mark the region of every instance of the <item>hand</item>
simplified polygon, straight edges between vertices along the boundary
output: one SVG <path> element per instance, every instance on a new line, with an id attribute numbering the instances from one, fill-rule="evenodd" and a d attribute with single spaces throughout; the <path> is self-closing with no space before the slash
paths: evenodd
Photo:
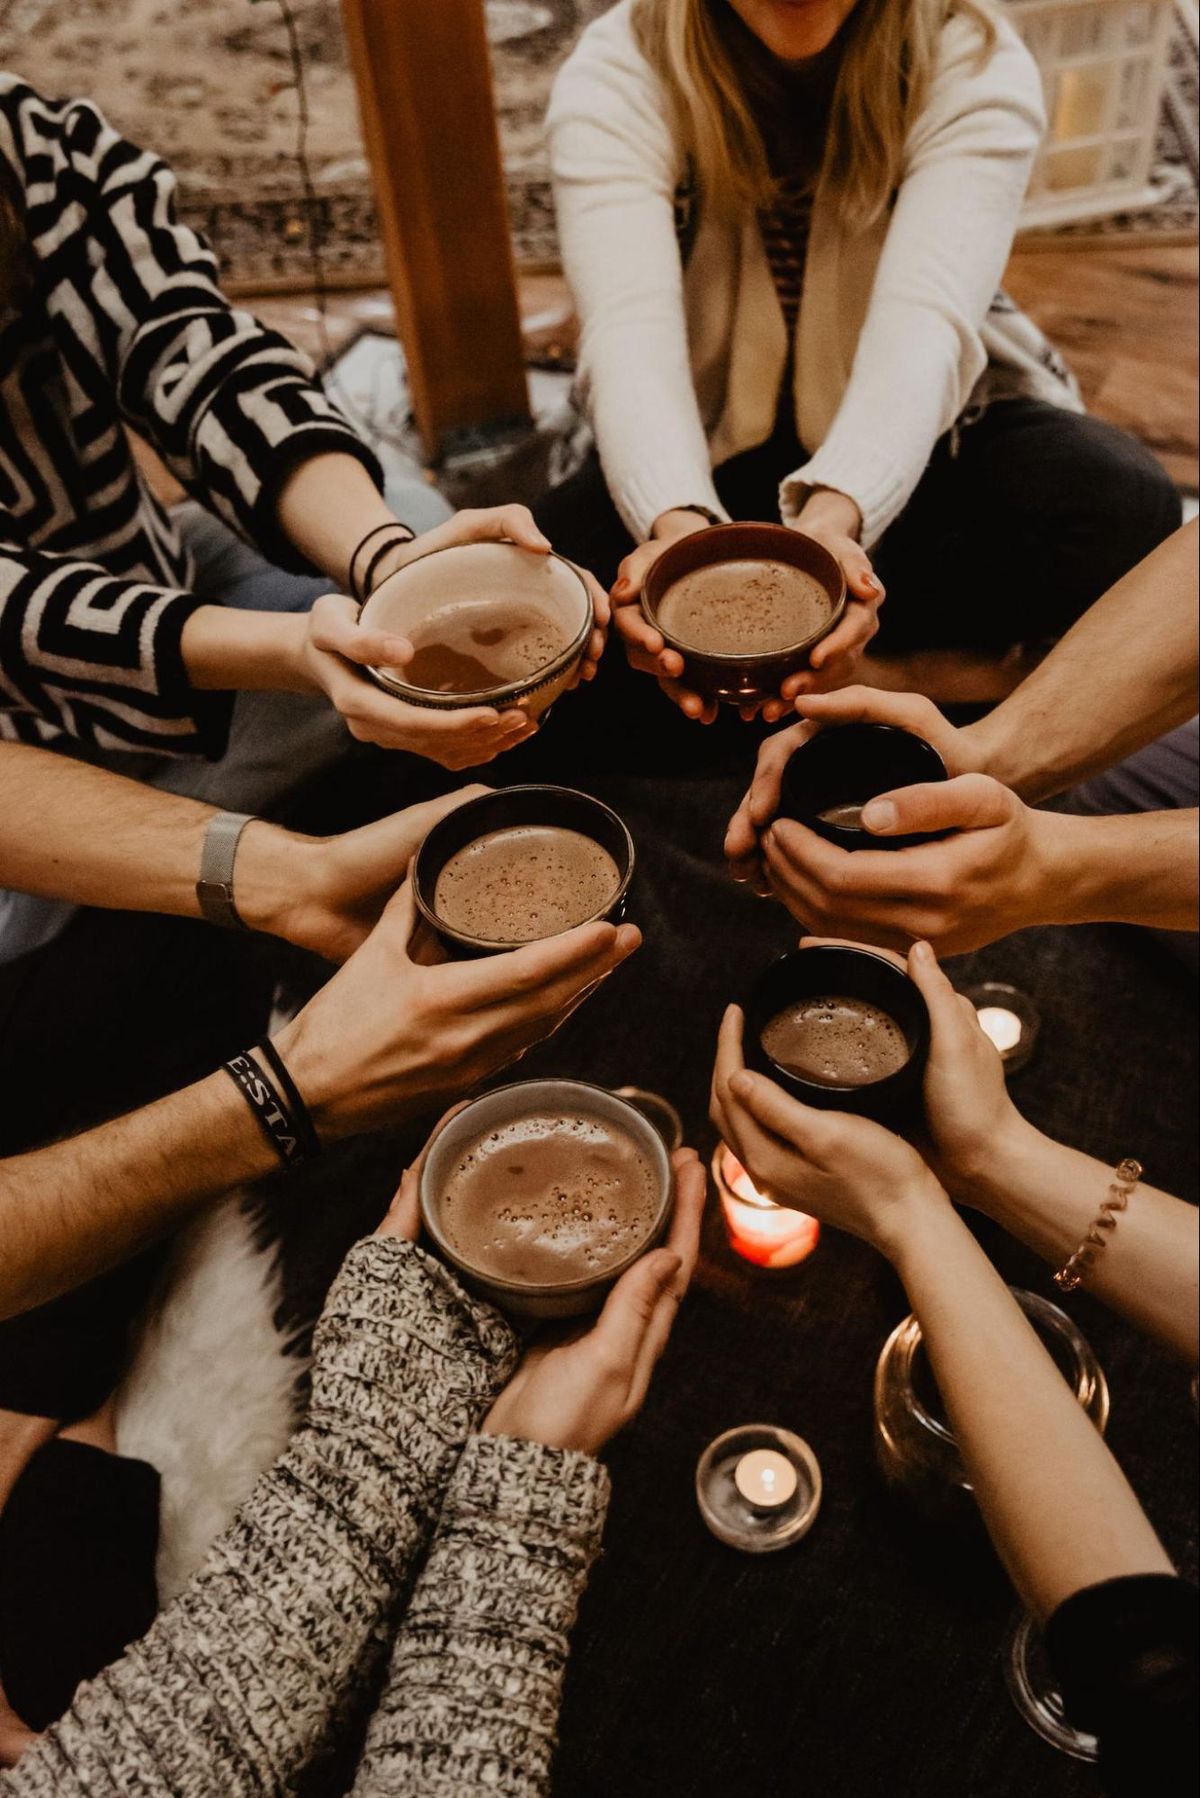
<path id="1" fill-rule="evenodd" d="M 0 1686 L 0 1770 L 16 1767 L 23 1753 L 39 1739 L 38 1735 L 22 1721 L 7 1703 L 2 1686 Z"/>
<path id="2" fill-rule="evenodd" d="M 320 1136 L 333 1138 L 383 1126 L 466 1090 L 519 1057 L 554 1030 L 642 941 L 634 926 L 592 923 L 510 952 L 468 961 L 420 965 L 409 952 L 417 917 L 410 881 L 405 881 L 362 946 L 274 1040 L 306 1103 Z"/>
<path id="3" fill-rule="evenodd" d="M 594 1455 L 640 1410 L 656 1363 L 664 1349 L 695 1264 L 706 1191 L 706 1172 L 693 1149 L 680 1149 L 672 1157 L 676 1183 L 675 1208 L 667 1244 L 645 1255 L 616 1282 L 596 1322 L 537 1342 L 525 1354 L 515 1376 L 495 1401 L 482 1426 L 484 1433 L 527 1439 Z"/>
<path id="4" fill-rule="evenodd" d="M 760 851 L 760 836 L 777 813 L 784 769 L 793 752 L 820 727 L 865 722 L 889 724 L 921 736 L 938 751 L 951 775 L 972 771 L 980 765 L 971 737 L 951 725 L 932 702 L 920 696 L 887 692 L 857 685 L 826 694 L 805 694 L 794 705 L 804 720 L 767 738 L 761 747 L 752 784 L 730 822 L 726 836 L 725 851 L 734 880 L 754 883 L 762 893 L 770 891 Z"/>
<path id="5" fill-rule="evenodd" d="M 402 811 L 358 829 L 325 838 L 303 837 L 257 819 L 247 826 L 239 842 L 235 870 L 235 903 L 246 926 L 273 934 L 335 962 L 344 962 L 360 945 L 379 920 L 384 907 L 405 878 L 411 858 L 434 824 L 460 805 L 490 790 L 478 783 Z"/>
<path id="6" fill-rule="evenodd" d="M 328 696 L 357 740 L 424 756 L 454 771 L 483 764 L 536 733 L 537 726 L 519 706 L 502 711 L 488 705 L 445 712 L 414 706 L 386 692 L 358 670 L 375 666 L 402 669 L 412 657 L 412 645 L 404 638 L 358 624 L 359 606 L 347 595 L 329 594 L 317 599 L 310 613 L 302 657 L 305 677 Z M 524 506 L 463 511 L 409 543 L 400 545 L 384 563 L 379 579 L 422 554 L 453 545 L 482 541 L 511 541 L 544 554 L 551 547 Z M 602 652 L 605 625 L 598 624 L 587 653 L 593 660 Z"/>
<path id="7" fill-rule="evenodd" d="M 914 1147 L 876 1123 L 847 1113 L 817 1110 L 799 1103 L 768 1078 L 745 1070 L 742 1051 L 743 1015 L 738 1007 L 730 1006 L 722 1022 L 711 1092 L 710 1119 L 763 1193 L 859 1237 L 892 1258 L 913 1220 L 930 1206 L 947 1204 L 946 1195 Z"/>
<path id="8" fill-rule="evenodd" d="M 931 1045 L 924 1086 L 926 1118 L 939 1177 L 953 1191 L 973 1185 L 980 1167 L 999 1157 L 1013 1137 L 1029 1129 L 1009 1097 L 1000 1055 L 981 1028 L 973 1002 L 956 991 L 927 943 L 917 942 L 908 956 L 908 971 L 926 1001 L 931 1023 Z"/>
<path id="9" fill-rule="evenodd" d="M 812 493 L 796 517 L 785 520 L 789 526 L 821 543 L 839 562 L 847 587 L 847 607 L 835 630 L 815 646 L 809 657 L 810 668 L 786 679 L 781 689 L 783 698 L 789 702 L 804 694 L 845 686 L 854 677 L 866 648 L 878 629 L 878 610 L 887 594 L 858 538 L 863 524 L 858 506 L 849 496 L 825 488 Z"/>
<path id="10" fill-rule="evenodd" d="M 640 601 L 643 585 L 652 566 L 671 543 L 708 526 L 700 514 L 680 510 L 662 514 L 653 525 L 651 539 L 634 549 L 622 561 L 612 590 L 613 624 L 624 642 L 630 666 L 655 676 L 661 689 L 690 719 L 711 725 L 720 710 L 716 701 L 707 701 L 680 683 L 685 661 L 678 652 L 666 646 L 664 638 L 643 616 Z"/>
<path id="11" fill-rule="evenodd" d="M 840 849 L 793 820 L 772 822 L 762 838 L 763 866 L 772 892 L 809 931 L 905 950 L 914 939 L 927 939 L 942 955 L 968 952 L 1024 927 L 1070 918 L 1071 856 L 1076 821 L 1032 810 L 992 778 L 974 773 L 945 782 L 909 787 L 871 801 L 862 812 L 863 825 L 876 834 L 949 830 L 949 837 L 891 852 Z"/>

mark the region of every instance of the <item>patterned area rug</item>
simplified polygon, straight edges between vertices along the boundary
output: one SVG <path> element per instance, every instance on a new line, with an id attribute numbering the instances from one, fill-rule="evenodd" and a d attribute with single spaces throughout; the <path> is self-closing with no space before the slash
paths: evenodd
<path id="1" fill-rule="evenodd" d="M 245 288 L 310 281 L 308 230 L 296 151 L 297 108 L 285 15 L 277 0 L 0 0 L 0 66 L 16 69 L 48 95 L 86 95 L 96 100 L 120 129 L 168 157 L 180 176 L 183 212 L 213 241 L 229 280 Z M 554 260 L 556 249 L 541 125 L 552 76 L 582 30 L 612 0 L 485 0 L 512 222 L 518 257 L 526 265 Z M 308 148 L 318 203 L 318 225 L 329 279 L 369 281 L 383 278 L 374 209 L 336 0 L 289 0 L 302 55 L 310 118 Z M 1176 0 L 1179 17 L 1160 137 L 1156 183 L 1164 197 L 1159 206 L 1066 231 L 1129 233 L 1187 232 L 1197 221 L 1196 121 L 1197 101 L 1196 0 Z"/>

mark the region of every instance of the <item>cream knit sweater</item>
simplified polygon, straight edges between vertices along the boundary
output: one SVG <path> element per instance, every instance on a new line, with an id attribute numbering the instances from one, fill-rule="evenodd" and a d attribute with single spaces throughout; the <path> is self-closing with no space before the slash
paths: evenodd
<path id="1" fill-rule="evenodd" d="M 983 60 L 978 30 L 956 15 L 946 23 L 929 96 L 906 141 L 902 180 L 891 213 L 866 233 L 850 231 L 827 196 L 816 195 L 795 346 L 795 425 L 811 458 L 781 483 L 781 515 L 794 520 L 812 486 L 832 487 L 853 496 L 863 515 L 863 541 L 869 547 L 904 508 L 939 437 L 961 416 L 989 364 L 1004 370 L 1003 387 L 1081 411 L 1074 384 L 1035 326 L 997 293 L 1044 119 L 1038 70 L 1010 25 L 999 19 L 995 49 Z M 770 437 L 786 361 L 785 327 L 755 217 L 729 227 L 702 215 L 685 270 L 675 230 L 675 198 L 687 168 L 663 87 L 636 45 L 631 0 L 622 0 L 587 30 L 555 82 L 547 126 L 564 264 L 581 319 L 580 381 L 611 495 L 632 535 L 642 541 L 656 516 L 677 505 L 701 504 L 724 516 L 711 476 L 712 467 Z"/>

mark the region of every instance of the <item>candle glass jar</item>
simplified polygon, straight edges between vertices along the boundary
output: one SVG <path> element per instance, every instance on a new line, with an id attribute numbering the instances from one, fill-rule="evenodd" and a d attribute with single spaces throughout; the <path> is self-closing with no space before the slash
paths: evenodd
<path id="1" fill-rule="evenodd" d="M 808 1257 L 819 1242 L 820 1222 L 806 1213 L 779 1205 L 756 1189 L 751 1178 L 731 1150 L 721 1142 L 714 1153 L 711 1169 L 720 1199 L 730 1245 L 736 1253 L 757 1266 L 768 1269 L 783 1269 L 795 1266 Z"/>
<path id="2" fill-rule="evenodd" d="M 706 1526 L 720 1541 L 749 1553 L 771 1552 L 788 1546 L 806 1534 L 817 1517 L 822 1497 L 822 1474 L 813 1449 L 798 1435 L 776 1426 L 755 1423 L 724 1432 L 706 1447 L 698 1462 L 696 1474 L 697 1503 Z M 755 1504 L 739 1486 L 738 1469 L 748 1456 L 764 1449 L 781 1458 L 795 1474 L 795 1485 L 783 1502 Z"/>
<path id="3" fill-rule="evenodd" d="M 1042 1739 L 1061 1752 L 1081 1761 L 1093 1762 L 1098 1759 L 1099 1745 L 1096 1737 L 1073 1726 L 1066 1715 L 1062 1697 L 1045 1652 L 1042 1632 L 1033 1616 L 1021 1614 L 1010 1632 L 1005 1655 L 1005 1678 L 1014 1706 L 1023 1719 Z"/>
<path id="4" fill-rule="evenodd" d="M 1040 1026 L 1040 1013 L 1031 998 L 1013 986 L 1000 982 L 985 982 L 962 990 L 975 1008 L 982 1027 L 1001 1055 L 1006 1079 L 1010 1078 L 1027 1064 L 1035 1049 Z"/>
<path id="5" fill-rule="evenodd" d="M 911 1314 L 898 1325 L 886 1342 L 877 1363 L 874 1392 L 875 1446 L 878 1463 L 888 1485 L 908 1499 L 922 1515 L 936 1522 L 969 1526 L 977 1519 L 973 1491 L 945 1413 L 924 1349 L 919 1322 Z M 1039 1295 L 1015 1288 L 1012 1293 L 1083 1407 L 1102 1434 L 1107 1424 L 1109 1397 L 1106 1379 L 1091 1347 L 1071 1319 L 1061 1309 Z"/>

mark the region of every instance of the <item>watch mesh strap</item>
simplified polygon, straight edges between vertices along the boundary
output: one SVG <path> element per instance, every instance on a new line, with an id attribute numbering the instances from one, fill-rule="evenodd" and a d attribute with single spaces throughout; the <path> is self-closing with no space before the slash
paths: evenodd
<path id="1" fill-rule="evenodd" d="M 242 929 L 246 928 L 235 907 L 233 881 L 235 856 L 242 831 L 253 819 L 252 815 L 225 811 L 216 815 L 209 824 L 203 844 L 199 877 L 196 892 L 202 915 L 212 923 L 227 928 Z"/>

